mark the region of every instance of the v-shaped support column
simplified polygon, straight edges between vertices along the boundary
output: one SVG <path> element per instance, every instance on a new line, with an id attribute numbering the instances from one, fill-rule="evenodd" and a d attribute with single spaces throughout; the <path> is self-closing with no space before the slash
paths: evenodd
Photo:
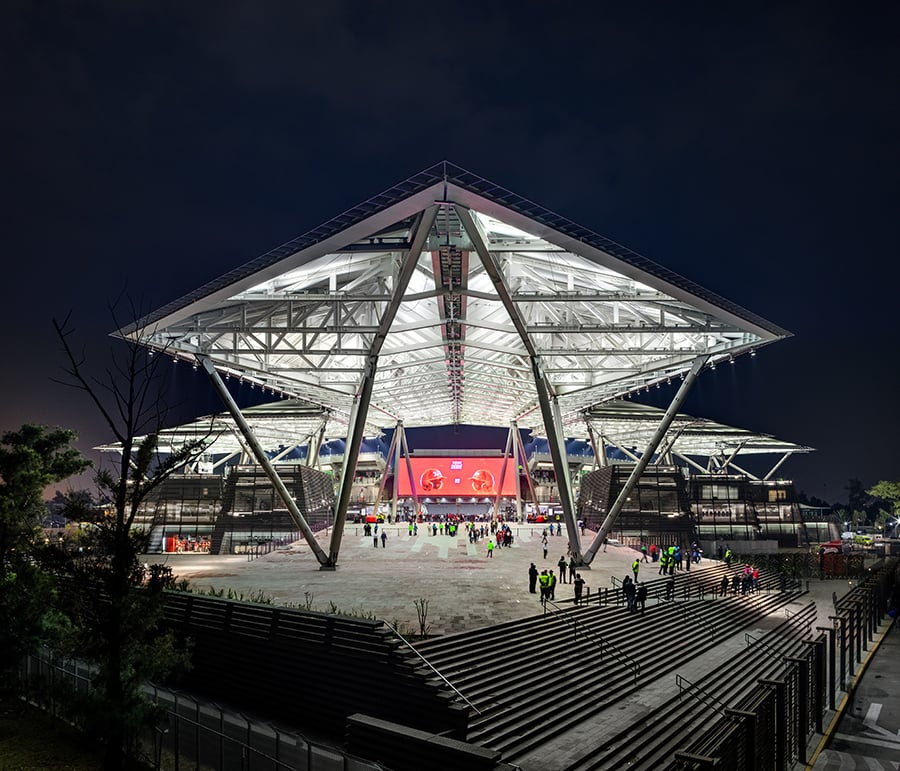
<path id="1" fill-rule="evenodd" d="M 532 367 L 539 403 L 548 440 L 548 446 L 554 468 L 559 499 L 566 528 L 571 553 L 577 563 L 581 563 L 581 538 L 574 515 L 574 498 L 559 410 L 555 396 L 551 396 L 550 390 L 537 358 L 532 358 Z"/>
<path id="2" fill-rule="evenodd" d="M 259 463 L 313 552 L 320 564 L 324 565 L 328 558 L 302 514 L 293 498 L 276 471 L 230 393 L 216 370 L 212 360 L 207 356 L 200 356 L 199 359 L 219 395 L 238 427 L 255 459 Z"/>
<path id="3" fill-rule="evenodd" d="M 514 302 L 500 270 L 488 248 L 483 235 L 468 209 L 461 206 L 455 206 L 457 214 L 475 248 L 485 270 L 492 282 L 495 290 L 529 355 L 534 380 L 557 482 L 557 488 L 571 550 L 579 561 L 580 553 L 580 534 L 574 518 L 574 498 L 562 431 L 562 423 L 557 400 L 551 385 L 543 371 L 539 354 L 528 332 L 526 323 Z"/>
<path id="4" fill-rule="evenodd" d="M 520 480 L 521 476 L 518 471 L 518 464 L 521 464 L 527 484 L 531 503 L 534 509 L 535 518 L 539 513 L 539 505 L 531 473 L 528 467 L 527 457 L 521 435 L 517 429 L 514 436 L 517 446 L 517 502 L 520 515 L 524 510 L 523 497 L 522 499 Z"/>
<path id="5" fill-rule="evenodd" d="M 397 480 L 400 472 L 400 458 L 403 458 L 413 501 L 413 514 L 417 517 L 420 511 L 419 494 L 412 469 L 410 452 L 403 424 L 399 421 L 398 425 L 399 439 L 397 447 L 397 454 L 395 464 L 395 480 Z M 400 485 L 395 481 L 395 498 Z"/>
<path id="6" fill-rule="evenodd" d="M 387 478 L 393 469 L 395 481 L 396 479 L 396 464 L 392 467 L 395 448 L 397 445 L 400 422 L 399 421 L 392 436 L 391 443 L 387 452 L 385 468 L 380 481 L 378 490 L 373 505 L 373 514 L 377 517 L 378 510 L 386 487 Z M 396 492 L 397 486 L 395 482 L 394 489 L 394 494 L 392 497 L 392 513 L 396 514 L 396 509 L 397 497 Z"/>
<path id="7" fill-rule="evenodd" d="M 508 434 L 501 467 L 499 479 L 497 483 L 497 493 L 493 508 L 492 518 L 497 521 L 499 514 L 499 510 L 501 502 L 501 493 L 506 478 L 508 463 L 511 455 L 514 457 L 517 448 L 513 445 L 513 432 L 517 430 L 515 420 L 511 424 Z"/>
<path id="8" fill-rule="evenodd" d="M 375 379 L 379 355 L 394 320 L 429 234 L 439 206 L 433 205 L 424 211 L 415 230 L 411 245 L 400 266 L 394 288 L 370 345 L 366 367 L 352 406 L 349 430 L 346 445 L 335 521 L 327 561 L 322 568 L 336 568 L 348 508 L 352 492 L 352 485 Z"/>
<path id="9" fill-rule="evenodd" d="M 690 369 L 647 446 L 642 453 L 624 486 L 620 492 L 592 543 L 583 555 L 584 564 L 590 564 L 603 541 L 615 522 L 628 498 L 676 416 L 690 389 L 709 358 L 707 354 L 695 358 Z"/>

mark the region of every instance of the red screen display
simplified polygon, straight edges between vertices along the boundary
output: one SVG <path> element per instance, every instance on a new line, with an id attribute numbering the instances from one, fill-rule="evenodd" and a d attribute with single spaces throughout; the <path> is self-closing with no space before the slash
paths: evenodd
<path id="1" fill-rule="evenodd" d="M 446 498 L 497 497 L 504 459 L 496 457 L 414 457 L 410 459 L 416 492 L 419 497 Z M 401 457 L 397 473 L 398 496 L 403 497 L 412 497 L 412 489 L 405 459 Z M 515 480 L 516 468 L 514 459 L 508 459 L 500 495 L 514 497 L 516 493 Z"/>

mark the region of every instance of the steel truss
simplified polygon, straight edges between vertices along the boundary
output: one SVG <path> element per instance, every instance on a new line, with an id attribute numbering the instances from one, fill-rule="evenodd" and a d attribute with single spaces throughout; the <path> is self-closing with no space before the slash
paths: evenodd
<path id="1" fill-rule="evenodd" d="M 450 163 L 443 163 L 422 172 L 318 228 L 230 272 L 118 333 L 178 359 L 204 363 L 224 377 L 240 378 L 328 413 L 331 429 L 343 429 L 347 440 L 334 528 L 324 567 L 336 566 L 361 439 L 400 422 L 407 427 L 452 425 L 516 426 L 548 438 L 569 538 L 577 552 L 581 537 L 574 518 L 574 493 L 565 455 L 565 438 L 586 435 L 585 416 L 596 406 L 683 375 L 700 359 L 714 365 L 789 336 L 785 330 L 631 251 Z"/>

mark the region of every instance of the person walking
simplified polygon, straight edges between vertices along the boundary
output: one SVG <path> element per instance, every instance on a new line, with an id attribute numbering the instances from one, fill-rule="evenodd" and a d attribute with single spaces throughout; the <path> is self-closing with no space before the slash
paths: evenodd
<path id="1" fill-rule="evenodd" d="M 574 604 L 578 605 L 581 603 L 585 581 L 579 574 L 575 574 L 573 581 L 574 589 Z"/>
<path id="2" fill-rule="evenodd" d="M 529 582 L 529 593 L 536 593 L 536 587 L 539 574 L 537 569 L 533 561 L 530 565 L 528 572 Z"/>
<path id="3" fill-rule="evenodd" d="M 720 587 L 719 596 L 726 596 L 728 592 L 729 580 L 727 575 L 723 575 L 720 583 Z"/>
<path id="4" fill-rule="evenodd" d="M 668 556 L 664 550 L 661 550 L 659 556 L 659 564 L 658 575 L 665 575 L 667 571 L 668 560 Z"/>
<path id="5" fill-rule="evenodd" d="M 542 539 L 543 558 L 546 560 L 548 552 L 548 542 L 546 534 L 545 534 Z"/>
<path id="6" fill-rule="evenodd" d="M 387 536 L 386 532 L 382 527 L 381 537 L 380 535 L 382 546 L 382 548 L 386 548 L 386 544 Z"/>
<path id="7" fill-rule="evenodd" d="M 540 592 L 540 599 L 542 604 L 545 604 L 548 597 L 549 587 L 549 576 L 547 570 L 545 569 L 540 572 L 539 578 Z"/>
<path id="8" fill-rule="evenodd" d="M 560 558 L 557 564 L 559 571 L 559 578 L 560 582 L 564 584 L 567 583 L 566 577 L 567 565 L 567 561 L 564 555 L 560 557 Z"/>
<path id="9" fill-rule="evenodd" d="M 493 555 L 494 545 L 493 538 L 489 538 L 487 545 L 487 557 L 491 559 Z"/>
<path id="10" fill-rule="evenodd" d="M 646 544 L 642 544 L 640 548 L 642 555 L 641 562 L 648 562 L 648 550 Z"/>
<path id="11" fill-rule="evenodd" d="M 632 570 L 634 577 L 634 582 L 637 583 L 640 564 L 639 558 L 635 558 L 632 563 Z"/>

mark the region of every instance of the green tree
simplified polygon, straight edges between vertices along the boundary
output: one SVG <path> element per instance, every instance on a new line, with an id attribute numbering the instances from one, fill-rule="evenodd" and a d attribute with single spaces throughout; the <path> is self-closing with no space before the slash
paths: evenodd
<path id="1" fill-rule="evenodd" d="M 42 498 L 45 488 L 83 471 L 90 466 L 90 462 L 71 446 L 77 437 L 74 432 L 62 429 L 50 429 L 44 426 L 25 424 L 19 431 L 7 432 L 0 439 L 0 575 L 5 575 L 12 556 L 28 553 L 35 531 L 46 514 Z"/>
<path id="2" fill-rule="evenodd" d="M 36 536 L 45 511 L 41 498 L 46 487 L 85 470 L 90 464 L 72 445 L 76 438 L 75 432 L 27 424 L 19 430 L 6 433 L 0 437 L 0 661 L 7 676 L 21 654 L 31 649 L 46 636 L 49 630 L 49 616 L 52 605 L 52 586 L 36 565 L 34 558 Z"/>
<path id="3" fill-rule="evenodd" d="M 858 478 L 850 478 L 846 487 L 848 495 L 848 507 L 851 519 L 851 529 L 855 529 L 855 525 L 865 524 L 866 518 L 864 510 L 866 501 L 866 492 L 862 483 Z"/>
<path id="4" fill-rule="evenodd" d="M 140 558 L 146 549 L 148 534 L 133 527 L 135 519 L 147 497 L 175 471 L 196 458 L 207 445 L 201 438 L 166 454 L 157 452 L 157 437 L 165 422 L 165 394 L 161 392 L 161 356 L 151 357 L 136 339 L 126 343 L 127 351 L 115 357 L 104 381 L 89 380 L 83 360 L 77 357 L 70 341 L 73 334 L 67 320 L 53 322 L 67 360 L 65 384 L 81 392 L 96 407 L 119 446 L 119 461 L 113 468 L 99 468 L 96 479 L 101 498 L 109 504 L 103 511 L 78 512 L 79 519 L 91 521 L 90 535 L 83 551 L 70 552 L 66 570 L 73 589 L 65 594 L 63 609 L 72 623 L 68 651 L 95 666 L 94 689 L 79 706 L 87 727 L 105 743 L 105 769 L 129 768 L 134 761 L 137 735 L 155 713 L 141 691 L 145 681 L 159 679 L 188 660 L 185 652 L 177 650 L 173 636 L 161 630 L 165 591 L 172 583 L 171 571 L 158 565 L 145 570 Z"/>
<path id="5" fill-rule="evenodd" d="M 880 509 L 877 524 L 883 529 L 889 520 L 896 520 L 900 511 L 900 482 L 894 482 L 881 480 L 866 491 L 869 495 L 886 502 L 890 506 L 889 510 Z"/>

